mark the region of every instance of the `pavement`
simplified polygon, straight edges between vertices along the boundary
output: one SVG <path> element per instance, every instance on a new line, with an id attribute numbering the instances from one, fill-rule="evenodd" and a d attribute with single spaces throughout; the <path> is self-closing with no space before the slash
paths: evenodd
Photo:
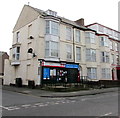
<path id="1" fill-rule="evenodd" d="M 38 89 L 33 89 L 25 87 L 19 87 L 11 86 L 3 85 L 2 88 L 2 90 L 6 90 L 20 93 L 30 95 L 41 97 L 70 97 L 81 96 L 92 95 L 104 93 L 119 91 L 119 88 L 118 87 L 110 88 L 95 89 L 88 90 L 84 90 L 72 92 L 57 92 L 49 91 Z"/>

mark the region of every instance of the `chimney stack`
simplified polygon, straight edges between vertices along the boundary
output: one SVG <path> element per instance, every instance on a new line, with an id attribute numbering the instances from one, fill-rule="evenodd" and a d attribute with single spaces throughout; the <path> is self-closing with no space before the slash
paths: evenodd
<path id="1" fill-rule="evenodd" d="M 83 26 L 84 26 L 84 19 L 82 18 L 80 19 L 75 21 L 78 25 Z"/>

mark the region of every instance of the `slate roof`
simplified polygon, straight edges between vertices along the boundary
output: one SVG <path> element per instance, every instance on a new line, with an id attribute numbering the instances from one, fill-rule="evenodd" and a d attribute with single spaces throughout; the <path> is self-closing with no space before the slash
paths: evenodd
<path id="1" fill-rule="evenodd" d="M 84 26 L 79 25 L 74 21 L 67 19 L 63 17 L 57 16 L 56 18 L 60 19 L 62 22 L 69 24 L 74 26 L 85 30 L 89 29 L 90 31 L 90 29 Z M 46 12 L 37 8 L 35 8 L 31 6 L 28 6 L 34 9 L 36 11 L 41 15 L 45 17 L 45 16 L 49 16 Z"/>

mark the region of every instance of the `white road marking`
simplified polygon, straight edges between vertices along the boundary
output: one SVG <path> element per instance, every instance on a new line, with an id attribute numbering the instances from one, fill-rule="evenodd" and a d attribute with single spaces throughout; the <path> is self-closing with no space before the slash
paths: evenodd
<path id="1" fill-rule="evenodd" d="M 24 107 L 28 107 L 32 105 L 30 104 L 27 104 L 23 105 L 20 106 Z"/>
<path id="2" fill-rule="evenodd" d="M 19 107 L 15 106 L 11 107 L 8 107 L 9 112 L 11 110 L 16 110 L 21 109 Z"/>
<path id="3" fill-rule="evenodd" d="M 56 102 L 55 104 L 60 104 Z"/>
<path id="4" fill-rule="evenodd" d="M 9 111 L 11 110 L 15 110 L 20 109 L 19 107 L 15 106 L 8 107 L 0 106 L 0 107 Z"/>
<path id="5" fill-rule="evenodd" d="M 37 104 L 33 104 L 36 105 L 40 105 L 44 103 L 35 103 Z"/>
<path id="6" fill-rule="evenodd" d="M 70 101 L 73 102 L 77 102 L 75 101 Z"/>
<path id="7" fill-rule="evenodd" d="M 111 112 L 104 114 L 104 116 L 107 116 L 112 114 L 112 112 Z"/>
<path id="8" fill-rule="evenodd" d="M 50 102 L 41 103 L 29 104 L 25 104 L 18 106 L 20 107 L 16 106 L 11 106 L 7 107 L 1 106 L 0 107 L 6 110 L 10 110 L 8 111 L 12 110 L 16 110 L 24 108 L 26 109 L 29 108 L 42 107 L 44 107 L 50 105 L 56 105 L 60 104 L 64 103 L 62 104 L 69 103 L 77 102 L 74 100 L 70 101 L 72 100 L 60 100 L 62 101 L 58 100 L 60 101 L 56 101 L 52 102 L 54 101 Z"/>
<path id="9" fill-rule="evenodd" d="M 112 112 L 108 112 L 110 113 L 107 113 L 103 115 L 102 115 L 99 117 L 108 116 L 112 114 Z"/>

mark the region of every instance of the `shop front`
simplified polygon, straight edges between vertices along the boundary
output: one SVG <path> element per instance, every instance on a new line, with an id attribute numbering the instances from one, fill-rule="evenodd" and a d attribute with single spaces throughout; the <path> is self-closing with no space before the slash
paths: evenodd
<path id="1" fill-rule="evenodd" d="M 59 63 L 51 62 L 47 62 L 43 61 L 41 66 L 42 68 L 42 75 L 41 79 L 42 77 L 41 82 L 43 84 L 48 84 L 63 83 L 74 83 L 78 81 L 79 81 L 79 64 L 75 63 L 61 63 L 63 62 Z"/>

